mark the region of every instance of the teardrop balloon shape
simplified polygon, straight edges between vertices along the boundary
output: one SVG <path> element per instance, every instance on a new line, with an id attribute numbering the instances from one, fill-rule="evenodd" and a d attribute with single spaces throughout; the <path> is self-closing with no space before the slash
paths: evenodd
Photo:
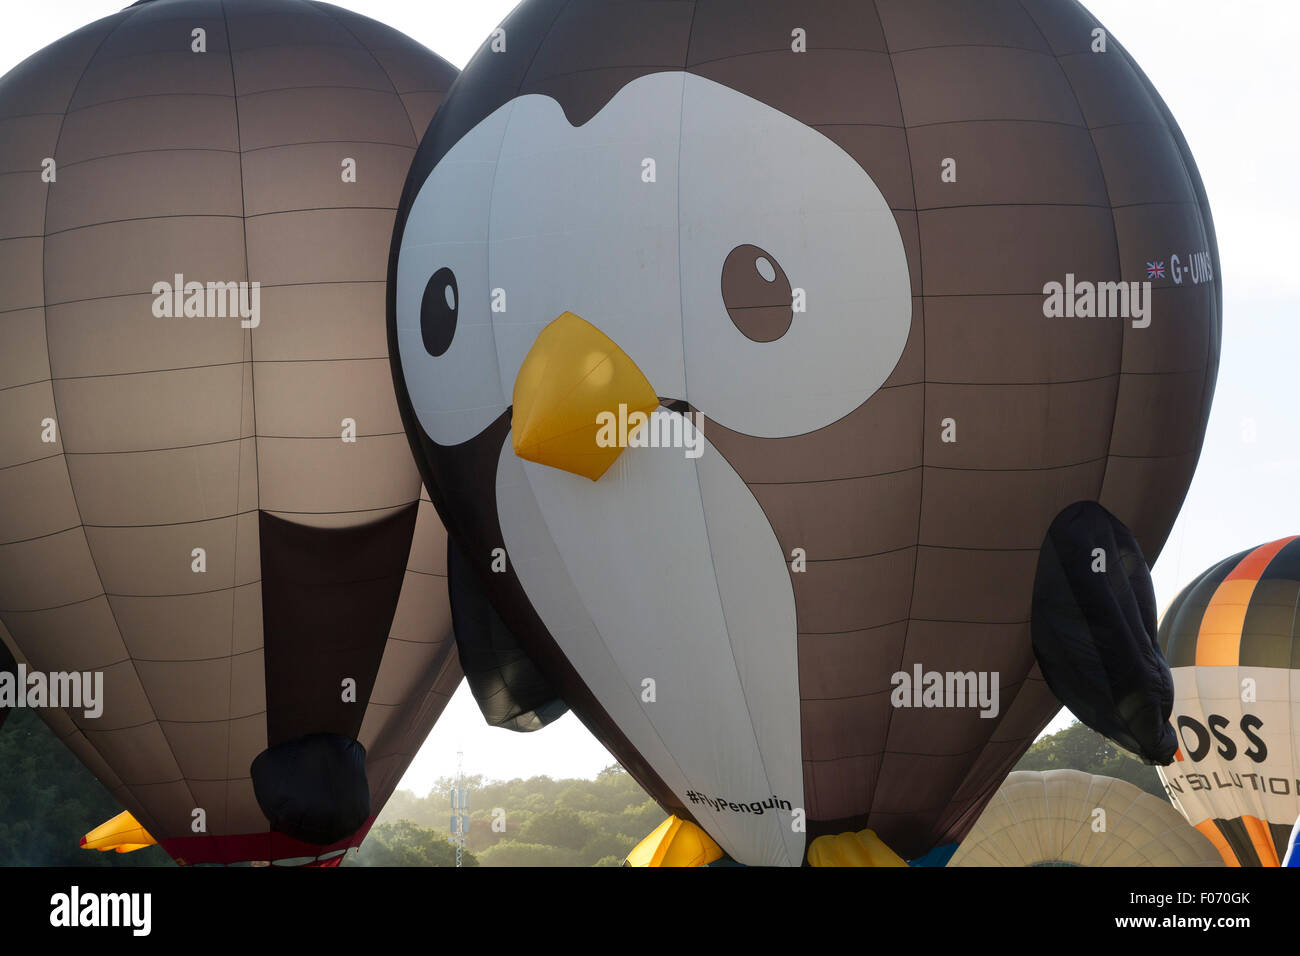
<path id="1" fill-rule="evenodd" d="M 281 0 L 219 5 L 200 0 L 158 0 L 129 6 L 51 44 L 0 79 L 7 173 L 0 209 L 0 277 L 0 639 L 28 671 L 79 678 L 92 698 L 51 700 L 39 713 L 148 834 L 178 862 L 315 861 L 359 844 L 460 680 L 445 582 L 445 533 L 409 454 L 392 385 L 384 332 L 385 255 L 407 165 L 456 70 L 417 42 L 379 23 L 330 4 Z"/>

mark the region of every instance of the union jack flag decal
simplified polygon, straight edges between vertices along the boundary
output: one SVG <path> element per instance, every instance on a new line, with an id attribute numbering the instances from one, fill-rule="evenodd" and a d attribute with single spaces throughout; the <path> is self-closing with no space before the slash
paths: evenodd
<path id="1" fill-rule="evenodd" d="M 1157 262 L 1149 261 L 1146 264 L 1148 279 L 1165 278 L 1166 274 L 1165 262 L 1161 261 Z"/>

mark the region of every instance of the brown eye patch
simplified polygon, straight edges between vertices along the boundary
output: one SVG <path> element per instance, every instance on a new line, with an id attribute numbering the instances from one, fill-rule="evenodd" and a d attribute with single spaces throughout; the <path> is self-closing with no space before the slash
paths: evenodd
<path id="1" fill-rule="evenodd" d="M 791 285 L 780 264 L 773 256 L 757 246 L 747 244 L 736 247 L 729 253 L 723 265 L 721 280 L 723 300 L 731 319 L 741 333 L 755 342 L 770 342 L 781 338 L 789 329 L 793 320 Z"/>

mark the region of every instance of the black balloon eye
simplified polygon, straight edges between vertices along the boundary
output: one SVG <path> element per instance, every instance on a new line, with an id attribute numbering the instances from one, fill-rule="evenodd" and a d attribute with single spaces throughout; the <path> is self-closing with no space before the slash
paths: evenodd
<path id="1" fill-rule="evenodd" d="M 458 291 L 455 275 L 451 269 L 445 267 L 436 271 L 427 283 L 421 302 L 421 328 L 424 347 L 431 356 L 437 357 L 442 355 L 448 350 L 455 334 L 458 314 Z"/>

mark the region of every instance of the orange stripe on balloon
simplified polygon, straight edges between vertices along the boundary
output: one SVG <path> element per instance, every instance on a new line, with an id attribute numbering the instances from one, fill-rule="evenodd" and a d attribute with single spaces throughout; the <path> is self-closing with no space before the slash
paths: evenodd
<path id="1" fill-rule="evenodd" d="M 1280 867 L 1280 861 L 1267 822 L 1252 816 L 1243 816 L 1241 819 L 1245 827 L 1258 856 L 1261 866 L 1272 867 Z"/>
<path id="2" fill-rule="evenodd" d="M 1199 666 L 1236 666 L 1239 661 L 1242 628 L 1252 595 L 1260 576 L 1278 552 L 1298 536 L 1291 536 L 1256 548 L 1238 563 L 1217 588 L 1202 617 L 1197 639 L 1195 664 Z"/>
<path id="3" fill-rule="evenodd" d="M 1203 834 L 1215 847 L 1223 859 L 1226 867 L 1242 867 L 1240 863 L 1228 842 L 1213 819 L 1207 819 L 1195 824 L 1195 829 Z"/>

